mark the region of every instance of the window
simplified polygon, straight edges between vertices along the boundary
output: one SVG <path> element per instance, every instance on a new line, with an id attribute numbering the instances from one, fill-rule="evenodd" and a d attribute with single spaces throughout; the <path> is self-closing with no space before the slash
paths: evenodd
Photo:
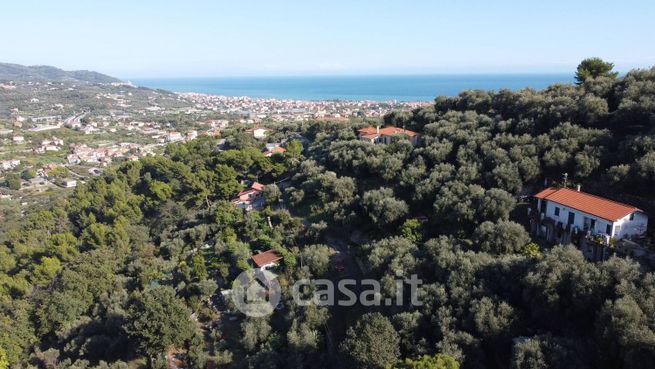
<path id="1" fill-rule="evenodd" d="M 630 218 L 629 219 L 630 221 L 634 220 L 634 212 L 630 214 Z"/>
<path id="2" fill-rule="evenodd" d="M 606 233 L 607 235 L 611 235 L 611 229 L 612 227 L 609 223 L 606 227 Z"/>
<path id="3" fill-rule="evenodd" d="M 559 207 L 555 207 L 554 214 L 555 216 L 559 216 L 560 214 L 560 209 Z"/>
<path id="4" fill-rule="evenodd" d="M 575 213 L 569 211 L 568 220 L 568 224 L 570 225 L 574 224 L 575 220 Z"/>

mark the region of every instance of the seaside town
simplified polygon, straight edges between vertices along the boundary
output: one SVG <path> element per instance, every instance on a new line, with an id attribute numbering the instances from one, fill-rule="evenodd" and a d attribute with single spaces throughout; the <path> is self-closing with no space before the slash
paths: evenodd
<path id="1" fill-rule="evenodd" d="M 655 60 L 653 30 L 655 0 L 534 2 L 509 1 L 322 2 L 118 1 L 4 1 L 0 61 L 0 369 L 655 369 Z"/>
<path id="2" fill-rule="evenodd" d="M 393 110 L 411 110 L 429 105 L 429 102 L 369 101 L 334 100 L 308 100 L 274 99 L 218 96 L 195 93 L 181 93 L 180 96 L 194 103 L 195 109 L 215 111 L 220 114 L 246 116 L 245 123 L 256 123 L 263 120 L 269 120 L 278 122 L 287 121 L 298 121 L 327 119 L 334 120 L 344 120 L 354 117 L 366 118 L 381 117 Z"/>
<path id="3" fill-rule="evenodd" d="M 423 102 L 326 100 L 322 101 L 216 96 L 197 93 L 174 93 L 137 87 L 130 83 L 116 82 L 97 84 L 27 81 L 3 81 L 0 86 L 0 178 L 6 186 L 0 187 L 0 195 L 4 199 L 19 198 L 25 206 L 37 198 L 36 194 L 75 186 L 89 176 L 99 176 L 110 163 L 161 154 L 167 144 L 179 142 L 187 142 L 202 136 L 220 136 L 222 131 L 228 129 L 243 130 L 257 139 L 266 139 L 276 124 L 315 121 L 378 120 L 393 110 L 412 110 L 430 104 Z M 267 157 L 284 151 L 279 142 L 268 142 L 264 153 Z"/>

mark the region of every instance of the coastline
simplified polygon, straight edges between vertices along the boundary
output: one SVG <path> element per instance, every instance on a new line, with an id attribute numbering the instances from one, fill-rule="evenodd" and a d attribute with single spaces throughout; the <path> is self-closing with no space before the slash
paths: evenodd
<path id="1" fill-rule="evenodd" d="M 465 90 L 493 90 L 508 89 L 516 91 L 526 88 L 541 89 L 557 83 L 573 83 L 573 76 L 569 74 L 469 74 L 467 75 L 423 75 L 355 76 L 324 76 L 258 77 L 254 76 L 240 77 L 142 78 L 129 79 L 135 84 L 144 87 L 167 90 L 178 93 L 201 93 L 214 96 L 239 97 L 247 97 L 259 99 L 268 99 L 314 101 L 345 101 L 406 102 L 433 101 L 436 96 L 455 96 Z"/>

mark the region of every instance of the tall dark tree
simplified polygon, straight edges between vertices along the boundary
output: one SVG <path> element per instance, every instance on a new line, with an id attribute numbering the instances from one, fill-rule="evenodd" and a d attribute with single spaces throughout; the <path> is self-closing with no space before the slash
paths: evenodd
<path id="1" fill-rule="evenodd" d="M 606 77 L 614 79 L 618 76 L 618 72 L 613 72 L 614 64 L 610 62 L 606 62 L 600 58 L 596 57 L 584 59 L 578 66 L 575 74 L 576 84 L 582 84 L 589 79 L 594 79 L 600 77 Z"/>

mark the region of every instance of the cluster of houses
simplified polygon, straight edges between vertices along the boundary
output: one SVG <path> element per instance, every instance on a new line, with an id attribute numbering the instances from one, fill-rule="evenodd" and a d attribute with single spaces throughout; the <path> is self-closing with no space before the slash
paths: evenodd
<path id="1" fill-rule="evenodd" d="M 34 152 L 42 154 L 43 153 L 53 151 L 61 151 L 64 145 L 64 140 L 53 136 L 53 137 L 49 139 L 45 139 L 41 141 L 39 146 L 33 149 Z"/>
<path id="2" fill-rule="evenodd" d="M 345 120 L 351 117 L 381 117 L 393 110 L 401 110 L 410 111 L 416 108 L 427 106 L 430 102 L 366 101 L 336 100 L 302 100 L 215 96 L 196 93 L 184 93 L 179 95 L 194 103 L 195 108 L 199 110 L 210 110 L 218 113 L 243 116 L 241 123 L 250 124 L 257 123 L 263 120 L 278 121 L 305 121 L 314 119 Z"/>
<path id="3" fill-rule="evenodd" d="M 165 142 L 171 142 L 190 141 L 196 139 L 199 133 L 195 130 L 191 130 L 182 135 L 180 132 L 176 131 L 171 131 L 166 134 Z"/>
<path id="4" fill-rule="evenodd" d="M 131 152 L 137 152 L 141 149 L 140 145 L 132 143 L 121 143 L 106 147 L 94 148 L 90 147 L 85 144 L 70 144 L 71 152 L 67 157 L 68 164 L 79 164 L 83 162 L 88 163 L 101 163 L 106 164 L 112 162 L 114 159 L 126 157 L 130 160 L 135 160 L 139 157 L 136 153 L 128 154 Z"/>
<path id="5" fill-rule="evenodd" d="M 6 171 L 14 169 L 20 165 L 21 161 L 17 159 L 13 159 L 11 160 L 6 160 L 0 161 L 0 171 Z"/>

